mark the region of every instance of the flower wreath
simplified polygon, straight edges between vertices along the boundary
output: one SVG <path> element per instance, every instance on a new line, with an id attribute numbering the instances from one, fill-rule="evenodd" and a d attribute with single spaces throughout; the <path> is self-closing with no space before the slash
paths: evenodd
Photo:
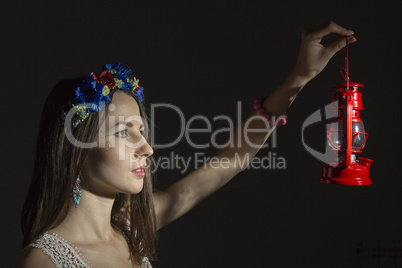
<path id="1" fill-rule="evenodd" d="M 104 105 L 108 104 L 111 100 L 109 96 L 110 91 L 116 88 L 128 90 L 134 93 L 141 103 L 143 100 L 143 92 L 144 88 L 139 85 L 139 80 L 133 77 L 131 69 L 126 69 L 118 62 L 114 64 L 105 64 L 103 67 L 102 73 L 98 74 L 92 73 L 85 78 L 75 91 L 75 95 L 69 106 L 77 110 L 73 117 L 72 121 L 73 127 L 75 127 L 86 119 L 91 112 L 99 112 Z M 67 113 L 63 112 L 63 119 L 65 119 Z"/>

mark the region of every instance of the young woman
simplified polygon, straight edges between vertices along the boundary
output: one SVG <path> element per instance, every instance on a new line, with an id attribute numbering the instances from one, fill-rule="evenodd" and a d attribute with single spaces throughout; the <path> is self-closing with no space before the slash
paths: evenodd
<path id="1" fill-rule="evenodd" d="M 225 168 L 207 165 L 197 169 L 161 192 L 152 192 L 149 157 L 154 153 L 148 142 L 148 120 L 142 94 L 143 89 L 128 69 L 123 68 L 120 64 L 105 65 L 102 74 L 92 74 L 84 78 L 62 81 L 51 92 L 44 107 L 37 144 L 34 173 L 22 214 L 23 251 L 14 264 L 18 267 L 150 267 L 149 258 L 154 258 L 157 230 L 173 221 L 188 211 L 203 199 L 218 189 L 247 167 L 235 165 L 235 157 L 252 159 L 267 139 L 275 126 L 286 123 L 286 117 L 276 121 L 274 117 L 283 116 L 302 88 L 323 69 L 334 54 L 345 46 L 345 35 L 350 43 L 356 42 L 352 31 L 330 22 L 303 32 L 299 57 L 293 70 L 279 87 L 268 98 L 257 98 L 254 105 L 255 111 L 248 118 L 254 117 L 247 129 L 266 129 L 266 131 L 251 133 L 234 131 L 231 135 L 234 141 L 241 140 L 241 146 L 225 147 L 216 152 L 215 158 L 228 160 Z M 331 33 L 343 37 L 326 47 L 320 44 L 322 38 Z"/>

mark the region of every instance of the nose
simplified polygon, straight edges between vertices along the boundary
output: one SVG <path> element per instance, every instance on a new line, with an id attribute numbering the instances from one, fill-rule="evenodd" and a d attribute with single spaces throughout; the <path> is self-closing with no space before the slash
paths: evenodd
<path id="1" fill-rule="evenodd" d="M 140 158 L 146 158 L 150 157 L 154 153 L 153 149 L 147 141 L 145 141 L 145 143 L 140 147 L 136 149 L 134 153 L 135 157 Z"/>

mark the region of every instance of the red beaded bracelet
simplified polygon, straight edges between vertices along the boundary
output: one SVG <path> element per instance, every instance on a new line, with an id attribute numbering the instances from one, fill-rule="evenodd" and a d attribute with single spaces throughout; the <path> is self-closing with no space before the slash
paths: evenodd
<path id="1" fill-rule="evenodd" d="M 275 125 L 279 126 L 286 125 L 288 116 L 286 112 L 284 115 L 280 116 L 278 120 L 275 120 L 275 116 L 268 115 L 262 107 L 262 105 L 267 96 L 261 96 L 254 100 L 254 108 L 257 114 L 261 116 L 268 121 L 271 125 Z"/>

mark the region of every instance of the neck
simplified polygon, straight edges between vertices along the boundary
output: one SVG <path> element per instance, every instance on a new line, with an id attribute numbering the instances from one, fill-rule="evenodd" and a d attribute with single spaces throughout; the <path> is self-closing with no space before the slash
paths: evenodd
<path id="1" fill-rule="evenodd" d="M 110 197 L 97 195 L 89 191 L 82 189 L 82 197 L 77 209 L 72 201 L 72 203 L 65 219 L 59 226 L 54 229 L 55 232 L 59 232 L 60 236 L 64 236 L 67 240 L 80 241 L 84 241 L 88 243 L 99 241 L 110 241 L 113 237 L 114 231 L 111 225 L 111 214 L 114 198 Z"/>

